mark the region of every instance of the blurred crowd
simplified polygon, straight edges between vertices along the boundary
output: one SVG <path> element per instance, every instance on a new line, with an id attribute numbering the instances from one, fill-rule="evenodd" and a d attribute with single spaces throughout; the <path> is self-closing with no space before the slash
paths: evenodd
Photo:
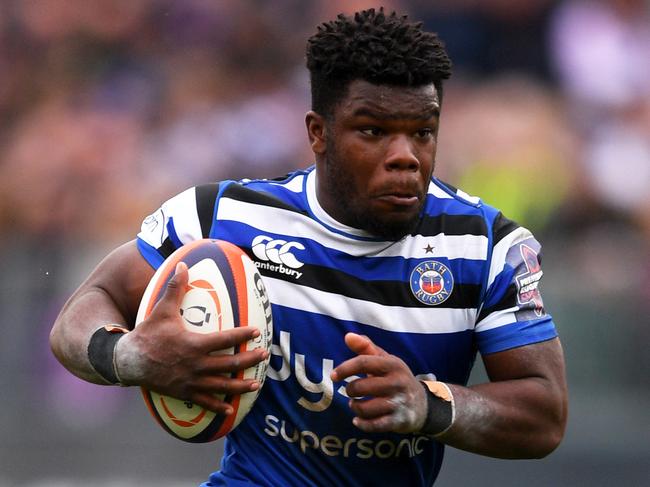
<path id="1" fill-rule="evenodd" d="M 365 0 L 0 0 L 0 254 L 2 263 L 0 305 L 3 310 L 3 338 L 0 342 L 0 383 L 10 384 L 15 393 L 8 400 L 18 405 L 35 394 L 60 416 L 51 424 L 91 428 L 121 400 L 117 392 L 81 383 L 62 370 L 47 351 L 47 331 L 66 297 L 108 249 L 136 235 L 142 219 L 170 196 L 196 183 L 246 177 L 274 177 L 313 164 L 302 117 L 309 108 L 308 76 L 304 64 L 305 41 L 317 24 L 338 14 L 375 5 Z M 572 386 L 593 387 L 596 379 L 620 386 L 640 384 L 646 380 L 650 287 L 650 3 L 646 0 L 384 0 L 385 8 L 406 12 L 440 34 L 454 63 L 454 75 L 446 86 L 436 170 L 439 177 L 502 209 L 506 215 L 533 229 L 546 248 L 544 291 L 567 349 Z M 0 420 L 11 436 L 15 415 L 28 414 L 20 409 Z M 38 389 L 24 384 L 46 385 Z"/>
<path id="2" fill-rule="evenodd" d="M 140 219 L 168 195 L 200 182 L 227 178 L 275 176 L 311 163 L 301 115 L 309 108 L 308 84 L 304 61 L 304 43 L 317 23 L 338 13 L 369 5 L 363 1 L 304 2 L 299 0 L 254 1 L 202 0 L 3 0 L 0 4 L 0 224 L 5 232 L 67 239 L 118 240 L 136 231 Z M 507 214 L 539 232 L 559 220 L 573 227 L 614 219 L 650 238 L 650 24 L 646 0 L 534 0 L 523 2 L 504 0 L 388 1 L 386 7 L 408 12 L 442 35 L 456 67 L 443 111 L 438 174 L 503 208 Z"/>

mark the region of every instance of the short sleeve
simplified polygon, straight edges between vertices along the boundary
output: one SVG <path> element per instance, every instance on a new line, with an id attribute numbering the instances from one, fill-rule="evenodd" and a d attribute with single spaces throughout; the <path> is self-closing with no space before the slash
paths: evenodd
<path id="1" fill-rule="evenodd" d="M 140 231 L 137 236 L 137 243 L 139 251 L 152 267 L 156 268 L 179 247 L 195 240 L 209 237 L 212 230 L 212 223 L 214 219 L 214 209 L 220 185 L 216 183 L 189 188 L 163 203 L 155 212 L 149 215 L 143 220 Z"/>
<path id="2" fill-rule="evenodd" d="M 488 354 L 552 339 L 558 335 L 551 316 L 545 310 L 539 286 L 543 273 L 541 266 L 541 246 L 531 232 L 499 214 L 494 223 L 493 246 L 487 283 L 487 289 L 475 327 L 476 339 L 479 350 L 482 354 Z"/>

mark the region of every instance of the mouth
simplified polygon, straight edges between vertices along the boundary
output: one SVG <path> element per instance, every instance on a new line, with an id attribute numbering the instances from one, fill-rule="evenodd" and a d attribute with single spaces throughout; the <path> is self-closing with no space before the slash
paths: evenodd
<path id="1" fill-rule="evenodd" d="M 385 194 L 378 197 L 377 199 L 391 205 L 395 206 L 408 208 L 417 205 L 420 201 L 418 195 L 408 194 L 404 194 L 395 193 L 391 194 Z"/>
<path id="2" fill-rule="evenodd" d="M 399 211 L 409 211 L 419 207 L 421 199 L 419 192 L 411 188 L 400 189 L 392 188 L 387 191 L 379 193 L 376 197 L 377 200 L 392 209 Z"/>

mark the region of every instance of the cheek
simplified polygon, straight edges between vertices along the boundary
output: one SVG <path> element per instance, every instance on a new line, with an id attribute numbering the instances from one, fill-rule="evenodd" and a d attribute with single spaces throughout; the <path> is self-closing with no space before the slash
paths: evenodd
<path id="1" fill-rule="evenodd" d="M 373 180 L 379 176 L 379 171 L 381 164 L 380 152 L 377 147 L 367 144 L 360 143 L 354 140 L 348 140 L 346 144 L 341 145 L 336 157 L 341 168 L 341 173 L 345 175 L 348 180 L 347 183 L 355 188 L 359 194 L 363 194 L 367 192 L 369 186 L 372 186 Z"/>
<path id="2" fill-rule="evenodd" d="M 435 145 L 433 149 L 429 147 L 421 151 L 416 155 L 420 163 L 420 172 L 423 178 L 429 180 L 433 172 L 435 164 Z"/>
<path id="3" fill-rule="evenodd" d="M 435 165 L 435 160 L 430 157 L 422 160 L 420 170 L 423 178 L 426 179 L 430 179 L 432 175 Z"/>

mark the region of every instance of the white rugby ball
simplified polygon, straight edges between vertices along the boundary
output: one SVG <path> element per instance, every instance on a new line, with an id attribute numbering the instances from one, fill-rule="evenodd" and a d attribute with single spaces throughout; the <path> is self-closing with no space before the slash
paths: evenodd
<path id="1" fill-rule="evenodd" d="M 261 332 L 259 337 L 246 343 L 222 352 L 232 354 L 259 348 L 270 350 L 272 342 L 272 318 L 270 301 L 260 274 L 251 259 L 238 247 L 226 241 L 210 239 L 202 239 L 183 246 L 170 255 L 156 271 L 143 295 L 136 319 L 136 325 L 148 317 L 156 303 L 164 294 L 168 281 L 173 277 L 177 263 L 185 262 L 189 269 L 189 282 L 179 310 L 187 330 L 197 333 L 215 333 L 241 326 L 257 326 Z M 163 428 L 174 437 L 188 442 L 199 443 L 212 441 L 224 436 L 238 425 L 251 409 L 262 387 L 255 391 L 233 396 L 216 395 L 222 400 L 233 406 L 234 413 L 228 416 L 215 413 L 195 404 L 142 388 L 143 397 L 152 415 Z M 254 379 L 264 384 L 269 358 L 253 367 L 232 375 L 237 378 Z"/>

